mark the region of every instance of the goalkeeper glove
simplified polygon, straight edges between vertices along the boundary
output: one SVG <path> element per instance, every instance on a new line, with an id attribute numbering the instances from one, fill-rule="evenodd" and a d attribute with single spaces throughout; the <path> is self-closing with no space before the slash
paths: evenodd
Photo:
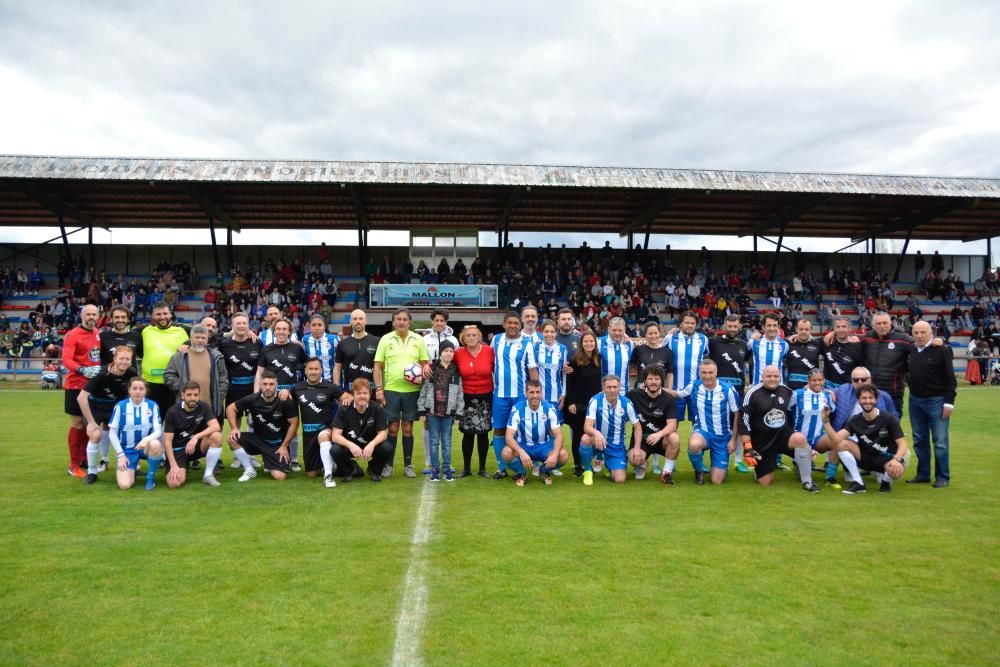
<path id="1" fill-rule="evenodd" d="M 760 454 L 754 449 L 752 443 L 746 442 L 743 446 L 743 460 L 745 465 L 751 468 L 754 468 L 761 458 Z"/>
<path id="2" fill-rule="evenodd" d="M 82 375 L 88 378 L 92 378 L 97 376 L 101 370 L 101 366 L 82 366 L 78 368 L 78 372 Z"/>

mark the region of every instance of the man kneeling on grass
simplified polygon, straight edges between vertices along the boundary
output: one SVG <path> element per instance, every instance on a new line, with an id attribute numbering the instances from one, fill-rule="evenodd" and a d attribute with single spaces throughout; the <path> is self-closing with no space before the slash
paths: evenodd
<path id="1" fill-rule="evenodd" d="M 216 464 L 220 461 L 222 452 L 222 434 L 220 425 L 211 408 L 207 403 L 200 400 L 201 391 L 200 384 L 194 380 L 183 385 L 181 392 L 181 403 L 175 404 L 168 409 L 165 419 L 163 441 L 169 468 L 166 478 L 168 488 L 178 488 L 185 483 L 188 463 L 203 458 L 207 458 L 202 481 L 207 485 L 215 487 L 220 485 L 214 475 Z"/>
<path id="2" fill-rule="evenodd" d="M 152 490 L 155 486 L 155 475 L 162 459 L 161 430 L 159 409 L 156 403 L 146 399 L 147 385 L 141 377 L 132 377 L 129 382 L 128 388 L 129 398 L 121 401 L 115 406 L 109 425 L 109 436 L 117 458 L 117 481 L 120 488 L 125 491 L 134 485 L 139 460 L 145 458 L 148 462 L 145 489 Z"/>
<path id="3" fill-rule="evenodd" d="M 880 481 L 880 492 L 890 492 L 892 481 L 900 479 L 904 473 L 904 458 L 907 451 L 907 443 L 899 421 L 895 416 L 881 411 L 876 407 L 879 391 L 873 384 L 862 384 L 856 391 L 862 412 L 851 417 L 840 431 L 834 431 L 830 421 L 829 410 L 825 410 L 822 416 L 825 432 L 828 438 L 835 443 L 840 459 L 851 482 L 843 491 L 844 495 L 862 493 L 867 490 L 858 468 L 874 472 L 876 480 Z"/>
<path id="4" fill-rule="evenodd" d="M 594 463 L 594 449 L 604 452 L 604 462 L 611 474 L 612 480 L 616 483 L 624 483 L 626 479 L 627 464 L 626 423 L 632 423 L 632 449 L 641 450 L 642 427 L 633 405 L 627 397 L 619 394 L 620 378 L 613 374 L 607 374 L 602 381 L 603 392 L 592 397 L 589 403 L 584 425 L 584 434 L 581 438 L 580 452 L 584 469 L 583 484 L 589 486 L 593 484 L 593 475 L 595 471 L 599 472 L 604 467 Z"/>
<path id="5" fill-rule="evenodd" d="M 388 441 L 389 422 L 385 412 L 379 404 L 371 401 L 371 385 L 367 378 L 356 378 L 351 385 L 353 401 L 350 405 L 340 407 L 334 417 L 330 430 L 330 439 L 320 440 L 320 454 L 324 469 L 325 478 L 332 481 L 334 472 L 339 469 L 345 471 L 343 480 L 346 484 L 362 472 L 356 460 L 368 461 L 368 475 L 372 482 L 382 482 L 382 472 L 392 456 L 392 443 Z"/>
<path id="6" fill-rule="evenodd" d="M 271 370 L 264 370 L 259 378 L 260 392 L 249 395 L 228 406 L 226 414 L 230 425 L 229 441 L 235 458 L 243 465 L 244 473 L 237 481 L 246 482 L 257 477 L 250 455 L 262 455 L 264 466 L 275 480 L 285 480 L 290 469 L 289 443 L 297 433 L 299 421 L 297 407 L 292 399 L 283 400 L 278 397 L 277 376 Z M 253 432 L 243 432 L 239 430 L 239 413 L 245 413 Z"/>
<path id="7" fill-rule="evenodd" d="M 508 421 L 505 437 L 505 445 L 501 455 L 508 468 L 514 471 L 515 486 L 523 486 L 526 482 L 526 471 L 536 461 L 539 465 L 539 476 L 546 485 L 552 485 L 552 472 L 568 462 L 568 453 L 564 448 L 560 424 L 554 406 L 542 400 L 542 386 L 538 380 L 527 380 L 525 387 L 526 397 L 514 406 Z"/>

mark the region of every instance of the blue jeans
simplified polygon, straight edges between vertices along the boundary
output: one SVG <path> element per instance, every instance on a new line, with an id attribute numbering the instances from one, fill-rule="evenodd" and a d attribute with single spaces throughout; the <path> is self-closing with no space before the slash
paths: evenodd
<path id="1" fill-rule="evenodd" d="M 936 475 L 936 480 L 950 480 L 948 429 L 950 420 L 942 417 L 944 397 L 931 397 L 921 398 L 910 395 L 909 400 L 909 408 L 914 450 L 917 456 L 917 477 L 923 479 L 931 479 L 931 437 L 933 437 L 933 444 Z"/>
<path id="2" fill-rule="evenodd" d="M 427 417 L 425 434 L 430 452 L 430 459 L 432 468 L 449 469 L 451 464 L 452 431 L 453 417 L 449 416 L 441 417 L 429 415 Z M 440 464 L 439 461 L 439 449 L 440 451 Z"/>

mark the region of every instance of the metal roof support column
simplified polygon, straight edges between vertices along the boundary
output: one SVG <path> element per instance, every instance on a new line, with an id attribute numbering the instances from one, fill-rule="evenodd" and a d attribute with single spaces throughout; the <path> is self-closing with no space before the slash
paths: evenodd
<path id="1" fill-rule="evenodd" d="M 358 246 L 359 250 L 358 259 L 359 274 L 367 280 L 369 277 L 366 273 L 368 250 L 368 245 L 367 232 L 359 215 L 358 226 Z"/>
<path id="2" fill-rule="evenodd" d="M 95 263 L 95 259 L 93 241 L 93 223 L 91 222 L 88 226 L 88 246 L 89 266 L 93 267 Z"/>
<path id="3" fill-rule="evenodd" d="M 227 271 L 232 269 L 234 264 L 233 259 L 233 231 L 231 226 L 227 226 L 227 263 L 228 267 Z"/>
<path id="4" fill-rule="evenodd" d="M 630 230 L 627 236 L 627 248 L 630 253 L 634 248 L 634 231 Z"/>
<path id="5" fill-rule="evenodd" d="M 778 262 L 783 242 L 787 222 L 781 224 L 778 241 L 777 241 L 772 262 L 771 270 L 770 271 L 772 281 L 775 277 Z"/>
<path id="6" fill-rule="evenodd" d="M 901 253 L 898 258 L 894 273 L 893 282 L 898 282 L 903 263 L 913 231 L 912 229 L 908 231 Z"/>
<path id="7" fill-rule="evenodd" d="M 643 249 L 648 251 L 648 247 L 650 238 L 651 230 L 651 219 L 647 224 L 645 234 Z"/>
<path id="8" fill-rule="evenodd" d="M 210 234 L 213 256 L 215 272 L 216 276 L 221 272 L 217 242 L 214 215 L 209 215 L 208 217 Z"/>
<path id="9" fill-rule="evenodd" d="M 986 240 L 986 262 L 985 266 L 987 270 L 992 269 L 992 257 L 991 238 L 988 237 Z"/>
<path id="10" fill-rule="evenodd" d="M 63 245 L 63 249 L 65 252 L 67 258 L 69 257 L 70 253 L 68 238 L 64 222 L 64 218 L 62 214 L 58 214 L 58 221 L 62 238 Z"/>

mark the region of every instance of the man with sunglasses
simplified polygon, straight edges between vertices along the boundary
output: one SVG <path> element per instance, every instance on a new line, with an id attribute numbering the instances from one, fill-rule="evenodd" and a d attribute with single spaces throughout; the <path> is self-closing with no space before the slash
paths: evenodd
<path id="1" fill-rule="evenodd" d="M 837 387 L 834 393 L 836 401 L 836 407 L 830 416 L 830 422 L 836 432 L 842 429 L 850 417 L 861 413 L 861 409 L 854 390 L 862 384 L 872 383 L 872 375 L 866 367 L 858 366 L 851 371 L 851 383 L 845 383 Z M 891 414 L 898 419 L 899 415 L 888 392 L 879 392 L 876 406 L 880 411 Z"/>
<path id="2" fill-rule="evenodd" d="M 872 383 L 872 376 L 869 370 L 863 366 L 858 366 L 851 371 L 851 381 L 838 386 L 834 392 L 835 402 L 835 407 L 828 420 L 837 433 L 844 428 L 850 418 L 863 412 L 855 390 L 863 385 Z M 900 416 L 896 409 L 892 396 L 888 392 L 878 391 L 876 399 L 876 407 L 881 413 L 892 415 L 898 420 Z M 827 467 L 825 483 L 833 488 L 837 487 L 836 476 L 837 467 L 830 461 Z"/>

